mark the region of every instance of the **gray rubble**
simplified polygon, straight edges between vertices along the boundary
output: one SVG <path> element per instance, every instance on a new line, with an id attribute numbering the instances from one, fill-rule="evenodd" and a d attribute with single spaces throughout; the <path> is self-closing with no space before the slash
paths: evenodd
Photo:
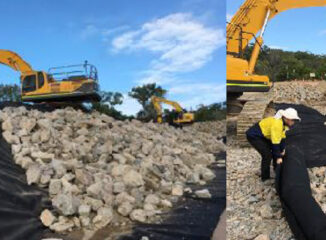
<path id="1" fill-rule="evenodd" d="M 143 123 L 136 120 L 128 121 L 117 121 L 110 117 L 97 112 L 87 113 L 70 108 L 60 109 L 50 112 L 42 112 L 35 110 L 28 110 L 24 107 L 14 108 L 9 108 L 0 111 L 0 121 L 3 131 L 3 136 L 7 142 L 11 144 L 15 163 L 19 165 L 26 170 L 27 183 L 37 185 L 48 190 L 50 199 L 54 209 L 43 211 L 40 217 L 44 225 L 56 232 L 66 232 L 78 228 L 84 228 L 90 230 L 96 230 L 112 223 L 119 224 L 127 221 L 149 222 L 164 211 L 170 210 L 177 197 L 183 196 L 186 183 L 204 184 L 208 181 L 212 180 L 215 176 L 208 166 L 216 161 L 214 154 L 225 150 L 225 145 L 215 135 L 189 127 L 182 129 L 177 129 L 164 124 Z M 218 123 L 213 130 L 217 132 L 225 132 L 224 126 Z M 205 192 L 200 193 L 202 197 L 208 197 L 209 193 Z"/>

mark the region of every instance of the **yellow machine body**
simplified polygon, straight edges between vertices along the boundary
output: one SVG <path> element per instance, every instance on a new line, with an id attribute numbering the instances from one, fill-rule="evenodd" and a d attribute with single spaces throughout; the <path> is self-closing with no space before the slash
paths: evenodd
<path id="1" fill-rule="evenodd" d="M 173 107 L 178 114 L 177 118 L 175 119 L 173 119 L 173 123 L 177 125 L 179 125 L 190 124 L 194 122 L 194 114 L 192 113 L 186 112 L 180 105 L 180 104 L 174 101 L 172 101 L 159 97 L 155 96 L 151 96 L 151 101 L 155 109 L 157 114 L 157 119 L 155 120 L 159 123 L 162 123 L 163 121 L 163 113 L 161 104 L 163 103 L 169 105 Z"/>
<path id="2" fill-rule="evenodd" d="M 50 73 L 51 72 L 37 71 L 33 70 L 31 66 L 15 53 L 7 50 L 0 50 L 0 63 L 8 66 L 15 70 L 20 72 L 21 88 L 21 96 L 23 102 L 49 102 L 76 101 L 80 102 L 87 101 L 99 101 L 100 97 L 98 93 L 98 87 L 97 72 L 95 67 L 87 63 L 80 65 L 73 65 L 65 67 L 51 68 L 51 71 L 56 70 L 63 70 L 62 72 Z M 67 71 L 67 68 L 80 69 L 73 71 Z M 61 75 L 60 80 L 53 78 L 57 75 Z"/>
<path id="3" fill-rule="evenodd" d="M 263 35 L 268 21 L 280 13 L 289 9 L 311 7 L 326 6 L 326 0 L 272 0 L 246 0 L 239 9 L 227 26 L 227 92 L 230 93 L 255 92 L 267 92 L 271 87 L 271 83 L 268 76 L 260 75 L 256 75 L 254 71 L 261 47 L 263 44 Z M 243 53 L 252 39 L 255 39 L 254 47 L 249 61 L 243 59 Z"/>

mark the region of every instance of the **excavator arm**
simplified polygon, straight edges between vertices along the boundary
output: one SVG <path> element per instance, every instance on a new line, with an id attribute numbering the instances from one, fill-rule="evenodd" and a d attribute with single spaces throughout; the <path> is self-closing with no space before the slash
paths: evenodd
<path id="1" fill-rule="evenodd" d="M 30 65 L 25 61 L 17 54 L 11 51 L 5 50 L 0 50 L 0 63 L 2 64 L 10 67 L 16 71 L 18 71 L 23 75 L 27 73 L 34 72 L 34 71 Z"/>
<path id="2" fill-rule="evenodd" d="M 261 32 L 259 38 L 263 35 L 267 22 L 278 14 L 285 11 L 292 9 L 298 8 L 315 7 L 326 6 L 326 0 L 246 0 L 237 12 L 233 17 L 231 21 L 227 27 L 227 51 L 230 53 L 234 53 L 236 54 L 244 50 L 251 40 L 255 37 L 260 30 Z"/>
<path id="3" fill-rule="evenodd" d="M 152 95 L 151 100 L 158 114 L 162 114 L 162 110 L 161 103 L 163 103 L 171 106 L 178 112 L 183 112 L 183 108 L 180 105 L 180 104 L 174 101 L 171 101 L 160 97 L 154 96 L 153 97 Z"/>

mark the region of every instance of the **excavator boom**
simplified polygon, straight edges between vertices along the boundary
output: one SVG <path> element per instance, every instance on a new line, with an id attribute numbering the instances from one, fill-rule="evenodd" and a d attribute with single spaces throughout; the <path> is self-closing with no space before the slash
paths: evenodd
<path id="1" fill-rule="evenodd" d="M 11 51 L 7 50 L 0 50 L 0 63 L 4 65 L 6 65 L 17 71 L 21 72 L 21 74 L 24 74 L 30 72 L 34 72 L 34 71 L 30 65 L 25 61 L 17 54 Z"/>
<path id="2" fill-rule="evenodd" d="M 239 51 L 243 51 L 249 43 L 254 37 L 264 26 L 265 20 L 269 10 L 269 15 L 267 21 L 273 18 L 278 14 L 285 11 L 296 8 L 317 7 L 326 6 L 326 0 L 246 0 L 239 9 L 230 22 L 227 27 L 227 52 L 232 53 L 239 53 Z"/>

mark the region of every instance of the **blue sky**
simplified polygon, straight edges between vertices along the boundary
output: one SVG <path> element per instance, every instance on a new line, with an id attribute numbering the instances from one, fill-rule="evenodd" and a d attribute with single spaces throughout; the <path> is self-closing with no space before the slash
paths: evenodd
<path id="1" fill-rule="evenodd" d="M 275 48 L 280 48 L 285 50 L 294 51 L 300 50 L 303 51 L 307 51 L 318 54 L 326 54 L 326 7 L 317 7 L 313 8 L 293 9 L 282 13 L 278 15 L 270 21 L 265 32 L 264 39 L 266 45 Z M 228 20 L 235 13 L 244 1 L 245 0 L 233 0 L 227 2 L 227 10 Z"/>
<path id="2" fill-rule="evenodd" d="M 119 91 L 127 96 L 128 91 L 133 87 L 144 83 L 157 82 L 169 91 L 168 98 L 179 101 L 187 108 L 194 108 L 200 103 L 208 104 L 225 100 L 225 2 L 221 0 L 140 0 L 136 1 L 126 0 L 98 0 L 88 1 L 58 0 L 54 1 L 34 0 L 30 1 L 20 0 L 2 0 L 0 4 L 2 11 L 0 17 L 2 33 L 0 48 L 15 51 L 31 64 L 35 70 L 46 70 L 50 67 L 80 63 L 87 60 L 98 68 L 101 89 L 108 91 Z M 19 74 L 5 66 L 0 66 L 0 82 L 7 83 L 19 83 Z M 135 101 L 126 97 L 125 102 L 119 109 L 128 114 L 136 113 L 140 107 Z"/>

